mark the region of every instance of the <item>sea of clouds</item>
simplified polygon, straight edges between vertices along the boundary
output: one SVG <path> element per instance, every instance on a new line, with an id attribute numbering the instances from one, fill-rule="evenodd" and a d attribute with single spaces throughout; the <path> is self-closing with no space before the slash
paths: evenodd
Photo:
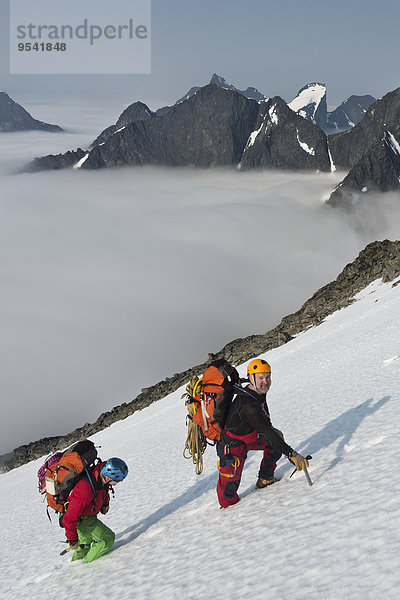
<path id="1" fill-rule="evenodd" d="M 318 288 L 332 280 L 371 240 L 399 237 L 400 218 L 397 195 L 370 198 L 352 218 L 323 205 L 323 200 L 343 177 L 343 173 L 239 172 L 233 169 L 201 170 L 145 167 L 96 171 L 74 170 L 28 174 L 17 171 L 33 157 L 88 146 L 103 128 L 115 121 L 119 113 L 115 107 L 66 104 L 30 107 L 34 117 L 65 126 L 68 132 L 61 134 L 34 132 L 0 134 L 0 239 L 1 249 L 0 344 L 2 417 L 1 421 L 0 454 L 41 437 L 62 434 L 97 418 L 100 413 L 135 397 L 141 389 L 200 362 L 235 338 L 266 331 L 278 324 L 284 316 L 298 309 Z"/>

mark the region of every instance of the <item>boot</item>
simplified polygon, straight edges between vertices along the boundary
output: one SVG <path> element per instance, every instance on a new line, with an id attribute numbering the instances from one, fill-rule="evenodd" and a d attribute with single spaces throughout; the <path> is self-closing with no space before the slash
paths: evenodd
<path id="1" fill-rule="evenodd" d="M 74 561 L 83 559 L 86 555 L 90 549 L 91 545 L 89 543 L 88 545 L 80 544 L 80 545 L 78 549 L 74 551 L 71 561 Z"/>
<path id="2" fill-rule="evenodd" d="M 256 489 L 261 489 L 269 486 L 277 482 L 278 480 L 273 475 L 272 477 L 268 479 L 264 479 L 260 477 L 258 479 L 256 483 Z"/>

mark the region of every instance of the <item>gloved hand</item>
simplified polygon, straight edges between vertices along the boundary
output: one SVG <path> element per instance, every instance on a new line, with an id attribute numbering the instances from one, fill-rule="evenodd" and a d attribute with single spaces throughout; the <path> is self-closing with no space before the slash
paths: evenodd
<path id="1" fill-rule="evenodd" d="M 108 513 L 109 509 L 109 505 L 104 505 L 100 510 L 101 513 L 105 515 L 106 514 Z"/>
<path id="2" fill-rule="evenodd" d="M 301 455 L 295 451 L 294 452 L 293 450 L 289 456 L 290 463 L 291 461 L 295 466 L 298 471 L 299 471 L 303 470 L 309 466 L 309 464 L 307 460 Z"/>
<path id="3" fill-rule="evenodd" d="M 79 548 L 79 540 L 74 540 L 72 541 L 68 541 L 69 549 L 71 550 L 75 550 Z"/>
<path id="4" fill-rule="evenodd" d="M 283 439 L 284 439 L 284 434 L 278 429 L 274 427 L 273 426 L 274 431 Z"/>

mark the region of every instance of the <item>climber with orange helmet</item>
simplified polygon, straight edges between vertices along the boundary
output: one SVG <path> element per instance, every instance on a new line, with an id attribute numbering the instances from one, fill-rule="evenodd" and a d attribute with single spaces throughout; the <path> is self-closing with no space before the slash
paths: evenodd
<path id="1" fill-rule="evenodd" d="M 249 385 L 238 392 L 231 405 L 221 437 L 217 445 L 217 453 L 219 457 L 219 478 L 217 488 L 218 499 L 221 507 L 225 508 L 239 502 L 238 490 L 245 461 L 249 450 L 263 450 L 263 455 L 256 484 L 257 489 L 268 487 L 277 481 L 274 475 L 277 461 L 284 454 L 295 465 L 297 470 L 302 470 L 308 466 L 308 461 L 285 442 L 282 432 L 272 426 L 266 399 L 271 383 L 271 368 L 268 362 L 262 359 L 255 359 L 249 363 L 247 371 Z"/>

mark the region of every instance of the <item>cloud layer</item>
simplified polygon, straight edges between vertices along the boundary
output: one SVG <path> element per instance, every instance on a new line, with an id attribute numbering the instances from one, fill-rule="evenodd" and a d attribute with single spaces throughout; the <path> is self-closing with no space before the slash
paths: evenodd
<path id="1" fill-rule="evenodd" d="M 8 175 L 9 168 L 25 161 L 32 153 L 41 154 L 50 142 L 42 133 L 24 137 L 4 138 L 1 155 L 2 175 L 1 219 L 0 224 L 2 294 L 0 298 L 1 339 L 0 344 L 2 411 L 0 453 L 41 437 L 65 433 L 119 404 L 131 400 L 141 389 L 197 363 L 235 338 L 263 332 L 277 325 L 283 316 L 298 309 L 318 288 L 335 278 L 370 240 L 398 236 L 398 210 L 393 198 L 386 196 L 386 207 L 379 222 L 372 203 L 354 224 L 334 210 L 323 208 L 321 199 L 342 179 L 340 174 L 281 173 L 265 172 L 243 173 L 232 170 L 208 170 L 140 168 L 95 172 L 69 171 L 22 175 Z M 57 143 L 66 147 L 77 146 L 67 137 Z"/>

